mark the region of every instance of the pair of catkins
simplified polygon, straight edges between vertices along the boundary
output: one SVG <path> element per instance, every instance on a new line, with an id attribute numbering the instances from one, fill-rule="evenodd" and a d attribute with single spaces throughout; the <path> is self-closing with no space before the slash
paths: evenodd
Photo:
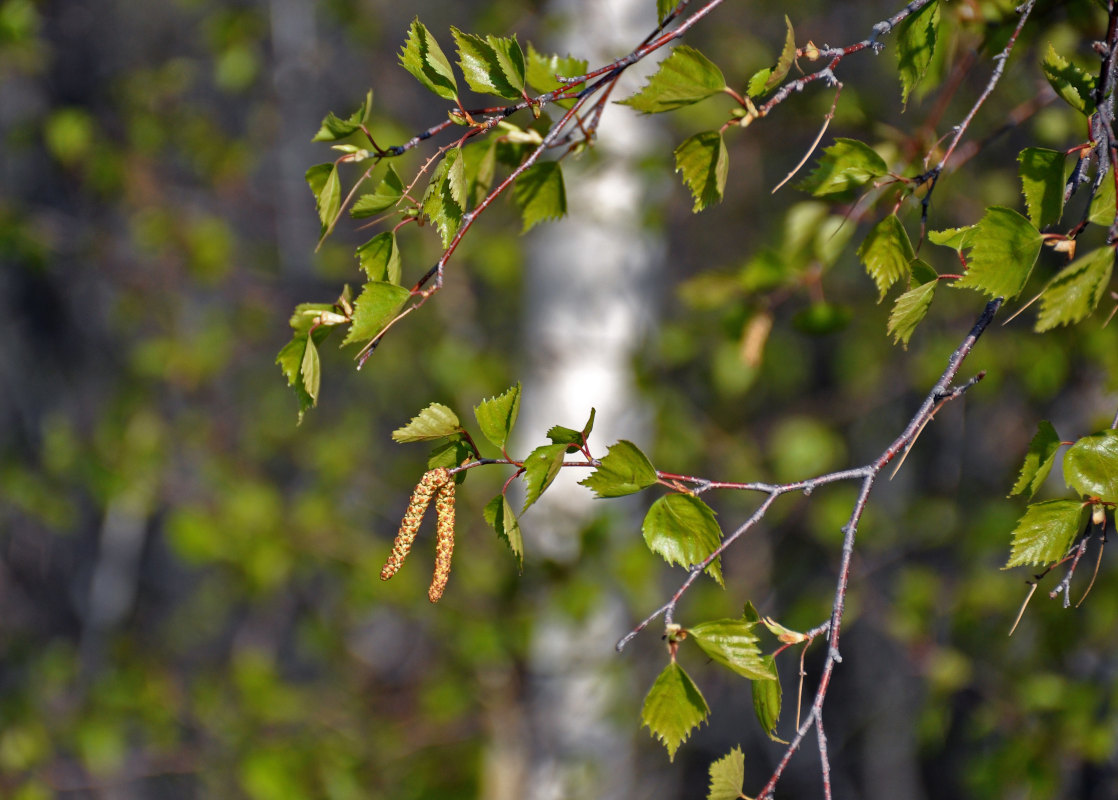
<path id="1" fill-rule="evenodd" d="M 434 498 L 437 516 L 436 527 L 437 535 L 435 568 L 428 595 L 431 602 L 435 603 L 441 598 L 448 582 L 454 545 L 455 509 L 455 480 L 447 468 L 438 468 L 426 472 L 414 491 L 402 521 L 391 552 L 380 574 L 381 580 L 388 580 L 400 569 L 412 546 L 427 508 Z"/>

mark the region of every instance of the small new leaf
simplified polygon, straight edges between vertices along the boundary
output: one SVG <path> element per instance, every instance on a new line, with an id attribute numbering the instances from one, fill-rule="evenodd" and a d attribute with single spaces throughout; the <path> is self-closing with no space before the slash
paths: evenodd
<path id="1" fill-rule="evenodd" d="M 431 403 L 418 414 L 406 425 L 392 432 L 392 440 L 401 443 L 433 440 L 456 435 L 461 431 L 461 426 L 455 413 L 447 406 L 437 403 Z"/>
<path id="2" fill-rule="evenodd" d="M 910 265 L 915 256 L 908 234 L 895 214 L 891 214 L 877 223 L 859 248 L 857 252 L 871 278 L 875 281 L 879 291 L 879 303 L 888 291 L 896 282 L 906 279 L 910 272 Z"/>
<path id="3" fill-rule="evenodd" d="M 657 0 L 657 14 L 658 22 L 662 23 L 670 12 L 678 5 L 678 0 Z"/>
<path id="4" fill-rule="evenodd" d="M 314 165 L 307 170 L 305 178 L 316 199 L 316 208 L 321 222 L 320 243 L 330 231 L 335 223 L 339 213 L 341 204 L 341 185 L 337 165 L 332 163 Z"/>
<path id="5" fill-rule="evenodd" d="M 1066 484 L 1081 495 L 1097 498 L 1104 502 L 1118 503 L 1118 430 L 1109 429 L 1102 432 L 1083 437 L 1074 443 L 1065 454 L 1063 460 L 1063 471 Z"/>
<path id="6" fill-rule="evenodd" d="M 1024 565 L 1044 565 L 1058 561 L 1065 556 L 1079 532 L 1083 530 L 1089 513 L 1088 509 L 1080 500 L 1052 500 L 1029 505 L 1013 532 L 1011 557 L 1003 569 Z"/>
<path id="7" fill-rule="evenodd" d="M 566 213 L 567 207 L 565 188 L 561 169 L 559 163 L 554 161 L 545 161 L 534 164 L 523 172 L 513 186 L 513 201 L 519 209 L 523 220 L 522 232 L 526 232 L 543 220 L 562 217 Z"/>
<path id="8" fill-rule="evenodd" d="M 428 89 L 444 99 L 456 102 L 457 96 L 456 80 L 450 64 L 437 42 L 424 25 L 416 17 L 411 24 L 405 44 L 399 56 L 400 64 Z"/>
<path id="9" fill-rule="evenodd" d="M 399 249 L 395 233 L 391 231 L 386 231 L 379 234 L 357 248 L 356 253 L 361 267 L 371 281 L 399 284 L 401 279 L 401 266 Z"/>
<path id="10" fill-rule="evenodd" d="M 1040 308 L 1035 328 L 1036 332 L 1042 332 L 1060 325 L 1074 324 L 1086 318 L 1095 310 L 1108 288 L 1113 270 L 1115 255 L 1114 247 L 1104 246 L 1082 257 L 1066 267 L 1049 281 L 1040 296 Z"/>
<path id="11" fill-rule="evenodd" d="M 422 209 L 425 216 L 436 225 L 441 237 L 444 248 L 448 247 L 456 232 L 462 219 L 466 189 L 459 148 L 453 148 L 447 152 L 432 175 L 422 201 Z"/>
<path id="12" fill-rule="evenodd" d="M 928 240 L 934 244 L 951 248 L 959 252 L 972 247 L 976 225 L 964 227 L 947 229 L 942 231 L 928 231 Z"/>
<path id="13" fill-rule="evenodd" d="M 779 743 L 788 743 L 776 735 L 776 726 L 779 720 L 782 701 L 782 688 L 776 672 L 775 659 L 770 655 L 765 655 L 762 659 L 767 666 L 771 667 L 773 679 L 769 680 L 754 681 L 752 685 L 752 699 L 756 718 L 770 739 Z"/>
<path id="14" fill-rule="evenodd" d="M 354 113 L 344 120 L 330 112 L 323 121 L 319 131 L 312 140 L 316 142 L 340 140 L 360 130 L 362 125 L 366 122 L 372 107 L 373 92 L 370 88 L 363 103 Z"/>
<path id="15" fill-rule="evenodd" d="M 448 439 L 442 441 L 434 447 L 429 455 L 427 465 L 428 470 L 443 468 L 451 469 L 475 458 L 477 454 L 473 450 L 469 442 L 460 432 Z M 464 470 L 455 474 L 454 479 L 456 484 L 463 483 L 468 473 Z"/>
<path id="16" fill-rule="evenodd" d="M 660 555 L 670 564 L 680 564 L 686 568 L 702 562 L 714 552 L 721 543 L 722 533 L 712 509 L 693 495 L 676 493 L 659 498 L 649 509 L 642 524 L 642 533 L 647 545 L 651 551 Z M 714 559 L 707 568 L 707 572 L 719 585 L 723 585 L 719 559 Z"/>
<path id="17" fill-rule="evenodd" d="M 938 280 L 932 279 L 918 285 L 899 296 L 889 317 L 887 331 L 894 339 L 894 343 L 901 343 L 907 350 L 907 345 L 918 324 L 923 320 L 931 304 Z"/>
<path id="18" fill-rule="evenodd" d="M 556 76 L 571 78 L 585 74 L 588 66 L 587 61 L 569 56 L 561 57 L 557 55 L 545 55 L 540 53 L 529 43 L 528 47 L 526 77 L 528 83 L 542 93 L 549 92 L 561 88 L 564 84 L 557 80 Z M 569 104 L 574 101 L 563 101 L 563 104 Z"/>
<path id="19" fill-rule="evenodd" d="M 744 780 L 744 755 L 739 747 L 734 747 L 729 753 L 711 764 L 709 770 L 710 787 L 708 791 L 707 800 L 739 800 L 742 796 L 742 787 Z"/>
<path id="20" fill-rule="evenodd" d="M 787 75 L 795 59 L 796 49 L 794 31 L 790 18 L 785 14 L 786 32 L 785 40 L 781 53 L 764 86 L 764 92 L 770 91 L 780 85 Z"/>
<path id="21" fill-rule="evenodd" d="M 403 183 L 393 166 L 389 164 L 385 175 L 373 193 L 364 194 L 357 198 L 350 209 L 350 215 L 355 218 L 363 218 L 373 216 L 394 207 L 402 198 L 405 188 Z"/>
<path id="22" fill-rule="evenodd" d="M 1064 202 L 1064 191 L 1066 179 L 1066 157 L 1064 153 L 1043 148 L 1025 148 L 1018 156 L 1020 178 L 1030 221 L 1039 228 L 1056 223 L 1062 215 Z"/>
<path id="23" fill-rule="evenodd" d="M 1030 221 L 1012 209 L 994 206 L 987 209 L 986 213 L 975 227 L 971 238 L 972 246 L 968 259 L 968 269 L 962 279 L 953 284 L 955 287 L 976 289 L 992 297 L 1013 298 L 1022 291 L 1039 254 L 1043 241 L 1041 234 Z"/>
<path id="24" fill-rule="evenodd" d="M 771 663 L 766 663 L 758 645 L 758 638 L 752 631 L 753 624 L 743 619 L 721 619 L 698 624 L 688 629 L 690 637 L 714 660 L 746 678 L 757 681 L 767 681 L 776 679 L 775 669 Z"/>
<path id="25" fill-rule="evenodd" d="M 602 458 L 599 466 L 585 479 L 579 483 L 594 491 L 599 498 L 617 497 L 635 493 L 657 482 L 656 470 L 648 459 L 638 447 L 627 440 L 621 440 L 609 448 L 606 456 Z"/>
<path id="26" fill-rule="evenodd" d="M 300 368 L 300 375 L 305 389 L 312 401 L 312 406 L 317 404 L 320 388 L 321 372 L 320 357 L 313 338 L 308 336 Z"/>
<path id="27" fill-rule="evenodd" d="M 1030 500 L 1046 479 L 1052 468 L 1061 440 L 1051 423 L 1043 419 L 1038 425 L 1038 430 L 1030 442 L 1027 453 L 1017 479 L 1010 494 L 1012 496 L 1026 492 Z"/>
<path id="28" fill-rule="evenodd" d="M 835 143 L 824 150 L 815 170 L 797 187 L 818 197 L 847 194 L 888 173 L 888 165 L 874 150 L 861 141 L 845 138 L 836 138 Z"/>
<path id="29" fill-rule="evenodd" d="M 342 344 L 343 346 L 355 342 L 366 342 L 377 336 L 399 313 L 411 295 L 410 290 L 393 283 L 382 281 L 372 281 L 364 285 L 362 292 L 355 301 L 352 324 Z"/>
<path id="30" fill-rule="evenodd" d="M 1091 223 L 1105 227 L 1109 227 L 1114 224 L 1116 217 L 1115 188 L 1113 179 L 1104 179 L 1098 190 L 1093 197 L 1089 208 L 1088 219 Z"/>
<path id="31" fill-rule="evenodd" d="M 696 49 L 683 45 L 678 45 L 670 56 L 660 63 L 658 70 L 649 79 L 648 83 L 639 93 L 619 102 L 647 114 L 665 112 L 686 106 L 723 92 L 726 87 L 725 79 L 720 69 Z"/>
<path id="32" fill-rule="evenodd" d="M 934 1 L 925 6 L 902 22 L 897 35 L 897 51 L 902 89 L 902 104 L 906 106 L 910 94 L 926 73 L 934 54 L 940 18 L 939 3 Z"/>
<path id="33" fill-rule="evenodd" d="M 525 72 L 524 55 L 515 37 L 507 38 L 488 36 L 484 39 L 477 35 L 465 33 L 452 26 L 451 31 L 458 46 L 459 64 L 470 88 L 479 94 L 491 94 L 514 100 L 521 99 L 524 88 Z"/>
<path id="34" fill-rule="evenodd" d="M 516 559 L 518 570 L 522 572 L 523 566 L 523 540 L 519 522 L 505 496 L 501 494 L 493 498 L 484 508 L 483 514 L 486 521 L 506 544 Z"/>
<path id="35" fill-rule="evenodd" d="M 312 332 L 297 332 L 278 354 L 276 360 L 288 382 L 289 386 L 295 391 L 299 404 L 298 420 L 300 424 L 306 410 L 316 405 L 316 397 L 311 396 L 305 383 L 303 365 L 307 358 L 306 351 L 311 338 L 317 345 L 329 334 L 329 328 L 321 327 Z"/>
<path id="36" fill-rule="evenodd" d="M 682 173 L 683 180 L 690 190 L 694 199 L 693 212 L 698 212 L 713 204 L 720 202 L 724 193 L 728 172 L 728 154 L 721 131 L 707 131 L 692 136 L 682 142 L 674 151 L 676 166 L 675 172 Z"/>
<path id="37" fill-rule="evenodd" d="M 503 450 L 511 430 L 517 419 L 520 404 L 521 386 L 518 382 L 501 395 L 482 401 L 474 410 L 475 417 L 484 436 L 495 446 Z"/>
<path id="38" fill-rule="evenodd" d="M 1050 43 L 1047 53 L 1041 64 L 1043 72 L 1057 94 L 1074 108 L 1088 117 L 1094 112 L 1094 103 L 1093 99 L 1097 78 L 1077 66 L 1072 64 L 1058 54 Z"/>
<path id="39" fill-rule="evenodd" d="M 647 726 L 655 738 L 661 741 L 672 761 L 680 745 L 690 736 L 691 732 L 709 716 L 709 707 L 698 688 L 683 669 L 673 660 L 661 673 L 646 696 L 641 715 L 642 726 Z"/>
<path id="40" fill-rule="evenodd" d="M 521 514 L 534 503 L 550 485 L 561 470 L 567 448 L 566 444 L 559 443 L 539 446 L 531 452 L 524 462 L 526 494 L 525 502 Z"/>

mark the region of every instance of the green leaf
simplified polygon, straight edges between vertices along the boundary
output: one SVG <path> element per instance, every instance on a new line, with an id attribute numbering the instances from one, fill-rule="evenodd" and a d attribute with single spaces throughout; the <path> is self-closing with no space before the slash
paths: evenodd
<path id="1" fill-rule="evenodd" d="M 428 470 L 440 468 L 456 468 L 465 462 L 473 460 L 477 456 L 466 438 L 459 433 L 448 440 L 440 442 L 429 455 L 427 465 Z M 455 474 L 455 482 L 459 484 L 463 483 L 468 473 L 464 471 Z"/>
<path id="2" fill-rule="evenodd" d="M 686 568 L 702 562 L 716 550 L 722 539 L 722 532 L 715 518 L 714 511 L 694 495 L 675 493 L 659 498 L 648 511 L 642 524 L 642 533 L 646 543 L 651 551 L 660 555 L 670 564 L 680 564 Z M 719 557 L 707 567 L 707 573 L 723 586 Z"/>
<path id="3" fill-rule="evenodd" d="M 466 189 L 459 148 L 453 148 L 447 152 L 432 175 L 422 201 L 422 210 L 429 220 L 436 225 L 441 237 L 444 248 L 448 247 L 459 227 L 463 214 Z"/>
<path id="4" fill-rule="evenodd" d="M 409 289 L 384 281 L 372 281 L 364 285 L 362 292 L 355 301 L 352 325 L 342 343 L 343 346 L 355 342 L 367 342 L 379 334 L 398 314 L 411 295 Z"/>
<path id="5" fill-rule="evenodd" d="M 406 187 L 390 163 L 384 177 L 373 192 L 359 196 L 350 209 L 350 215 L 355 218 L 363 218 L 374 216 L 395 206 L 403 196 Z"/>
<path id="6" fill-rule="evenodd" d="M 504 541 L 516 558 L 518 570 L 522 572 L 523 566 L 523 540 L 519 522 L 505 496 L 501 494 L 492 499 L 485 507 L 483 513 L 485 520 L 496 532 L 498 536 Z"/>
<path id="7" fill-rule="evenodd" d="M 288 323 L 296 333 L 306 333 L 316 324 L 316 320 L 324 313 L 336 313 L 337 309 L 333 304 L 325 303 L 304 303 L 298 305 Z"/>
<path id="8" fill-rule="evenodd" d="M 794 31 L 790 18 L 785 14 L 786 36 L 782 51 L 765 84 L 764 90 L 769 91 L 780 85 L 787 75 L 795 59 L 796 49 Z"/>
<path id="9" fill-rule="evenodd" d="M 341 184 L 336 163 L 314 165 L 306 171 L 306 179 L 316 199 L 316 207 L 321 223 L 320 241 L 328 234 L 336 221 L 340 210 L 341 200 Z"/>
<path id="10" fill-rule="evenodd" d="M 456 414 L 447 406 L 437 403 L 431 403 L 417 415 L 406 425 L 392 432 L 392 440 L 400 443 L 426 441 L 457 435 L 462 429 Z"/>
<path id="11" fill-rule="evenodd" d="M 300 375 L 305 389 L 312 401 L 312 405 L 316 405 L 319 394 L 321 375 L 321 367 L 319 354 L 313 338 L 308 337 L 300 368 Z"/>
<path id="12" fill-rule="evenodd" d="M 1087 116 L 1094 113 L 1094 92 L 1097 82 L 1096 77 L 1077 66 L 1072 64 L 1058 54 L 1050 43 L 1047 53 L 1041 64 L 1043 72 L 1057 94 L 1075 109 Z"/>
<path id="13" fill-rule="evenodd" d="M 426 27 L 416 17 L 410 25 L 407 39 L 399 57 L 400 64 L 428 89 L 443 99 L 457 101 L 457 90 L 456 81 L 450 64 L 437 42 L 431 35 Z"/>
<path id="14" fill-rule="evenodd" d="M 656 483 L 658 479 L 655 468 L 639 448 L 629 441 L 621 440 L 609 448 L 606 456 L 602 458 L 599 466 L 584 480 L 579 483 L 594 491 L 599 498 L 616 497 L 632 494 Z"/>
<path id="15" fill-rule="evenodd" d="M 698 624 L 688 629 L 689 636 L 699 645 L 708 656 L 742 676 L 751 680 L 762 681 L 775 680 L 776 675 L 773 663 L 766 663 L 758 645 L 758 638 L 752 631 L 753 624 L 742 619 L 721 619 Z"/>
<path id="16" fill-rule="evenodd" d="M 1039 228 L 1056 223 L 1063 213 L 1065 183 L 1067 178 L 1065 166 L 1066 157 L 1064 153 L 1043 148 L 1025 148 L 1018 156 L 1020 178 L 1030 220 Z"/>
<path id="17" fill-rule="evenodd" d="M 754 73 L 749 80 L 747 86 L 747 94 L 751 97 L 758 97 L 764 93 L 769 79 L 772 74 L 772 69 L 767 67 Z"/>
<path id="18" fill-rule="evenodd" d="M 589 436 L 593 428 L 596 413 L 596 409 L 592 408 L 587 422 L 581 431 L 559 425 L 552 426 L 547 432 L 548 438 L 555 444 L 563 444 L 567 446 L 567 452 L 575 452 L 581 448 Z"/>
<path id="19" fill-rule="evenodd" d="M 765 664 L 771 668 L 774 679 L 756 681 L 752 682 L 752 697 L 755 715 L 764 730 L 771 740 L 780 743 L 788 743 L 776 735 L 776 726 L 779 720 L 782 701 L 782 688 L 776 672 L 775 660 L 770 654 L 762 657 Z"/>
<path id="20" fill-rule="evenodd" d="M 679 0 L 657 0 L 657 14 L 658 22 L 662 23 L 667 16 L 678 4 Z"/>
<path id="21" fill-rule="evenodd" d="M 739 800 L 742 796 L 742 788 L 744 780 L 744 755 L 739 747 L 734 747 L 727 755 L 712 763 L 709 768 L 709 776 L 710 784 L 706 800 Z"/>
<path id="22" fill-rule="evenodd" d="M 281 349 L 276 360 L 289 384 L 295 392 L 299 403 L 298 422 L 302 421 L 305 411 L 316 404 L 316 397 L 312 397 L 307 389 L 303 372 L 303 364 L 307 357 L 306 352 L 311 338 L 316 346 L 330 334 L 329 327 L 319 327 L 309 334 L 307 330 L 296 332 L 291 341 Z M 333 305 L 326 308 L 332 309 Z"/>
<path id="23" fill-rule="evenodd" d="M 526 497 L 521 513 L 534 503 L 550 485 L 561 469 L 567 449 L 567 444 L 560 443 L 540 446 L 534 449 L 524 461 Z"/>
<path id="24" fill-rule="evenodd" d="M 1118 502 L 1118 430 L 1109 429 L 1079 439 L 1066 452 L 1063 459 L 1063 471 L 1066 484 L 1082 496 L 1095 497 L 1104 502 L 1113 503 Z"/>
<path id="25" fill-rule="evenodd" d="M 931 304 L 938 280 L 932 279 L 919 284 L 899 296 L 890 315 L 886 331 L 894 337 L 894 343 L 901 343 L 907 350 L 907 345 L 916 327 L 923 319 Z M 917 259 L 915 263 L 928 267 L 924 262 Z"/>
<path id="26" fill-rule="evenodd" d="M 1109 227 L 1115 223 L 1116 216 L 1115 203 L 1115 187 L 1113 179 L 1106 177 L 1093 197 L 1090 205 L 1088 219 L 1091 223 L 1105 227 Z"/>
<path id="27" fill-rule="evenodd" d="M 964 227 L 947 229 L 942 231 L 928 231 L 928 240 L 934 244 L 951 248 L 959 252 L 972 247 L 976 226 L 972 225 Z"/>
<path id="28" fill-rule="evenodd" d="M 875 281 L 879 291 L 879 303 L 888 291 L 896 282 L 906 279 L 910 273 L 910 264 L 914 259 L 915 255 L 907 233 L 896 215 L 891 214 L 877 223 L 859 248 L 857 252 L 871 278 Z"/>
<path id="29" fill-rule="evenodd" d="M 693 212 L 698 212 L 709 206 L 722 200 L 728 173 L 728 154 L 722 134 L 718 131 L 707 131 L 692 136 L 682 142 L 674 151 L 677 172 L 682 173 L 683 180 L 690 190 L 694 199 Z"/>
<path id="30" fill-rule="evenodd" d="M 887 164 L 873 149 L 861 141 L 845 138 L 836 138 L 835 143 L 826 149 L 812 173 L 797 187 L 816 196 L 840 195 L 849 193 L 888 173 Z"/>
<path id="31" fill-rule="evenodd" d="M 1055 461 L 1055 457 L 1061 441 L 1053 426 L 1045 419 L 1039 423 L 1037 431 L 1031 441 L 1016 482 L 1009 496 L 1020 494 L 1027 490 L 1030 500 L 1046 479 Z"/>
<path id="32" fill-rule="evenodd" d="M 545 161 L 534 164 L 523 172 L 513 185 L 513 201 L 520 210 L 523 222 L 522 232 L 526 232 L 543 220 L 562 217 L 566 213 L 567 207 L 564 183 L 559 163 L 555 161 Z"/>
<path id="33" fill-rule="evenodd" d="M 967 271 L 963 278 L 952 285 L 956 287 L 976 289 L 992 297 L 1013 298 L 1022 291 L 1039 254 L 1043 240 L 1039 231 L 1024 217 L 1012 209 L 994 206 L 987 209 L 986 213 L 976 226 L 972 235 L 972 247 L 969 254 Z"/>
<path id="34" fill-rule="evenodd" d="M 680 745 L 689 737 L 692 730 L 705 721 L 710 712 L 706 702 L 698 688 L 683 669 L 673 659 L 660 674 L 645 698 L 641 715 L 642 727 L 647 726 L 654 737 L 663 743 L 672 761 Z"/>
<path id="35" fill-rule="evenodd" d="M 500 395 L 483 401 L 474 410 L 475 417 L 484 436 L 495 446 L 503 451 L 510 432 L 518 416 L 521 394 L 521 386 L 519 382 Z"/>
<path id="36" fill-rule="evenodd" d="M 761 621 L 761 618 L 755 607 L 751 601 L 747 601 L 743 608 L 743 614 L 742 618 L 748 623 L 753 624 Z"/>
<path id="37" fill-rule="evenodd" d="M 318 142 L 323 141 L 334 141 L 342 139 L 360 130 L 362 125 L 366 122 L 372 107 L 373 92 L 370 88 L 363 103 L 357 110 L 346 119 L 340 119 L 331 112 L 323 121 L 320 129 L 312 141 Z"/>
<path id="38" fill-rule="evenodd" d="M 391 231 L 384 231 L 367 242 L 359 246 L 356 250 L 360 265 L 370 280 L 376 282 L 386 282 L 399 285 L 401 278 L 401 266 L 399 249 L 395 233 Z"/>
<path id="39" fill-rule="evenodd" d="M 1108 288 L 1113 270 L 1115 254 L 1113 247 L 1105 246 L 1082 257 L 1066 267 L 1049 281 L 1040 297 L 1040 308 L 1035 328 L 1037 332 L 1042 332 L 1060 325 L 1074 324 L 1084 319 L 1094 311 Z"/>
<path id="40" fill-rule="evenodd" d="M 1029 505 L 1013 532 L 1011 557 L 1003 569 L 1024 565 L 1043 565 L 1059 561 L 1065 556 L 1079 532 L 1084 529 L 1089 509 L 1079 500 L 1053 500 Z"/>
<path id="41" fill-rule="evenodd" d="M 940 17 L 939 3 L 933 1 L 902 22 L 897 33 L 897 51 L 902 89 L 902 104 L 906 106 L 910 93 L 923 78 L 931 62 L 935 49 Z"/>
<path id="42" fill-rule="evenodd" d="M 686 106 L 723 92 L 726 87 L 725 79 L 720 69 L 696 49 L 685 45 L 678 45 L 670 56 L 660 63 L 659 67 L 639 93 L 619 102 L 647 114 L 665 112 Z"/>
<path id="43" fill-rule="evenodd" d="M 462 151 L 462 157 L 465 167 L 464 171 L 469 189 L 467 200 L 467 205 L 475 207 L 484 199 L 489 192 L 496 174 L 497 152 L 497 143 L 495 139 L 491 139 L 485 143 L 470 147 Z"/>
<path id="44" fill-rule="evenodd" d="M 464 33 L 453 26 L 451 32 L 458 46 L 459 64 L 470 88 L 474 91 L 483 94 L 491 94 L 516 101 L 522 97 L 525 83 L 525 62 L 523 53 L 515 37 L 508 38 L 488 36 L 484 39 L 476 35 Z"/>
<path id="45" fill-rule="evenodd" d="M 528 47 L 526 77 L 528 83 L 542 93 L 551 92 L 565 85 L 556 79 L 556 75 L 569 78 L 585 75 L 588 67 L 587 61 L 569 56 L 545 55 L 540 53 L 529 43 Z M 559 104 L 568 107 L 574 100 L 563 101 Z"/>

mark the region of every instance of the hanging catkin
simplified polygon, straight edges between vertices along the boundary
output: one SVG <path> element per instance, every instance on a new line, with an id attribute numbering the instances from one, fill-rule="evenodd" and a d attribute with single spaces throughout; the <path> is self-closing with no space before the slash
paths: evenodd
<path id="1" fill-rule="evenodd" d="M 441 597 L 449 580 L 454 543 L 455 511 L 455 481 L 451 479 L 442 485 L 435 497 L 435 504 L 437 515 L 437 536 L 435 565 L 433 578 L 429 591 L 429 600 L 435 604 Z"/>
<path id="2" fill-rule="evenodd" d="M 391 552 L 380 574 L 381 580 L 388 580 L 400 569 L 411 548 L 425 512 L 433 497 L 448 482 L 453 483 L 447 468 L 438 468 L 427 472 L 416 487 L 403 518 Z"/>

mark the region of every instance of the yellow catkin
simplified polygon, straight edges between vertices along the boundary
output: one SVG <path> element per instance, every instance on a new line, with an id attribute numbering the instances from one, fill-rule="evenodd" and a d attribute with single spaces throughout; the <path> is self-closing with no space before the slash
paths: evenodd
<path id="1" fill-rule="evenodd" d="M 428 505 L 441 487 L 451 480 L 449 472 L 445 467 L 427 471 L 416 487 L 403 518 L 391 552 L 380 574 L 381 580 L 388 580 L 400 569 L 411 548 Z"/>
<path id="2" fill-rule="evenodd" d="M 437 534 L 436 557 L 433 579 L 429 591 L 429 600 L 434 604 L 441 598 L 448 582 L 454 545 L 455 511 L 455 482 L 451 479 L 441 487 L 435 497 L 435 503 L 437 515 Z"/>

